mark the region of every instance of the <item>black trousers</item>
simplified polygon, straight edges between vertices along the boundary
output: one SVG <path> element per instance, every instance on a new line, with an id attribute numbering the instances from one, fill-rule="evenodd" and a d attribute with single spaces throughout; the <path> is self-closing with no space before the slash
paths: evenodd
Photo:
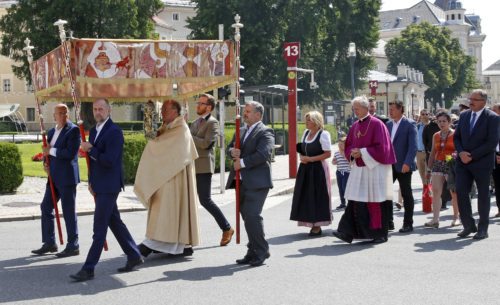
<path id="1" fill-rule="evenodd" d="M 221 230 L 226 231 L 230 229 L 231 227 L 229 223 L 220 209 L 213 201 L 211 198 L 211 189 L 212 173 L 203 173 L 201 174 L 196 174 L 197 190 L 199 200 L 202 206 L 213 216 Z"/>
<path id="2" fill-rule="evenodd" d="M 461 220 L 465 229 L 474 228 L 476 227 L 475 221 L 472 215 L 472 211 L 470 193 L 473 181 L 476 183 L 478 194 L 477 202 L 478 206 L 479 218 L 478 229 L 487 233 L 489 222 L 490 203 L 491 205 L 489 190 L 491 170 L 478 170 L 472 171 L 465 167 L 458 164 L 456 166 L 456 185 L 458 204 Z"/>
<path id="3" fill-rule="evenodd" d="M 492 174 L 494 182 L 496 198 L 496 203 L 499 210 L 500 212 L 500 164 L 497 164 L 494 170 L 493 169 L 493 174 Z"/>
<path id="4" fill-rule="evenodd" d="M 408 226 L 413 227 L 414 199 L 411 185 L 412 171 L 405 173 L 397 172 L 393 167 L 393 182 L 398 181 L 403 199 L 404 209 L 404 216 L 403 225 L 404 227 Z"/>

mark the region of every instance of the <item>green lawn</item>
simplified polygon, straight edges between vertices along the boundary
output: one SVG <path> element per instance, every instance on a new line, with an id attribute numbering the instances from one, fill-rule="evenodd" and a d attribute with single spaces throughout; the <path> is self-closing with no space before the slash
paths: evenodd
<path id="1" fill-rule="evenodd" d="M 40 177 L 48 177 L 43 169 L 42 162 L 36 162 L 31 160 L 32 156 L 41 152 L 42 152 L 41 143 L 24 143 L 20 144 L 17 144 L 19 150 L 21 154 L 21 157 L 23 169 L 23 176 Z M 79 158 L 80 179 L 84 181 L 88 181 L 87 167 L 86 162 L 84 158 Z"/>

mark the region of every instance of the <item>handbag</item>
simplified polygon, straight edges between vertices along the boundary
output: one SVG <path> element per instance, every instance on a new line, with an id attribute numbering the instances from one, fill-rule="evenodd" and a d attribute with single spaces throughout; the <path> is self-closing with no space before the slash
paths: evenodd
<path id="1" fill-rule="evenodd" d="M 432 184 L 428 183 L 430 184 L 424 185 L 423 184 L 422 201 L 422 205 L 423 211 L 424 213 L 428 213 L 432 212 Z"/>

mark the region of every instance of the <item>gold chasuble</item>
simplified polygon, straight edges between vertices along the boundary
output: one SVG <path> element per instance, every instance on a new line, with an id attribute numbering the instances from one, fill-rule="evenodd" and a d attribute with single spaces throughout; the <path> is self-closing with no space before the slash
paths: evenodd
<path id="1" fill-rule="evenodd" d="M 197 151 L 188 127 L 182 116 L 178 116 L 174 121 L 158 130 L 159 134 L 155 139 L 149 141 L 144 150 L 137 171 L 135 180 L 134 191 L 138 198 L 148 210 L 146 237 L 160 242 L 177 243 L 195 246 L 199 244 L 199 234 L 197 213 L 198 199 L 196 187 L 194 160 L 198 158 Z"/>

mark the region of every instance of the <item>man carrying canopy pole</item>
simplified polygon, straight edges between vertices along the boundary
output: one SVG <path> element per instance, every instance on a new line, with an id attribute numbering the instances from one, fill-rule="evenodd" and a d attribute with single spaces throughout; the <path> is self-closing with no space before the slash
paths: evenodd
<path id="1" fill-rule="evenodd" d="M 33 250 L 32 253 L 40 255 L 50 252 L 57 252 L 57 246 L 55 242 L 55 238 L 52 238 L 53 234 L 53 225 L 49 215 L 45 226 L 42 218 L 42 229 L 43 241 L 44 243 L 40 249 Z M 55 212 L 55 217 L 57 225 L 59 241 L 62 246 L 63 240 L 60 219 L 55 191 L 53 181 L 51 177 L 49 167 L 50 169 L 50 158 L 46 157 L 44 160 L 44 166 L 46 169 L 48 177 L 48 185 L 50 192 L 52 202 L 52 206 Z M 38 98 L 35 98 L 39 117 L 43 148 L 47 147 L 47 140 L 44 126 L 44 122 L 40 104 Z M 24 50 L 27 54 L 28 61 L 30 65 L 30 70 L 32 81 L 34 81 L 31 66 L 33 59 L 31 51 L 34 47 L 30 45 L 30 41 L 27 37 L 25 41 L 26 46 Z M 48 189 L 45 196 L 48 201 Z M 51 210 L 48 214 L 52 215 Z M 42 206 L 47 206 L 42 204 Z"/>
<path id="2" fill-rule="evenodd" d="M 66 40 L 66 34 L 64 29 L 64 25 L 68 22 L 63 20 L 59 20 L 54 23 L 55 26 L 58 26 L 62 49 L 65 65 L 65 70 L 69 79 L 71 83 L 71 95 L 75 108 L 75 113 L 78 126 L 80 131 L 81 141 L 86 143 L 86 139 L 83 122 L 80 116 L 80 107 L 81 105 L 76 93 L 76 85 L 70 67 L 70 55 L 69 46 Z M 90 171 L 90 159 L 88 154 L 85 151 L 84 153 L 88 170 Z M 106 239 L 103 246 L 105 251 L 109 251 Z M 94 203 L 97 201 L 94 195 Z"/>

